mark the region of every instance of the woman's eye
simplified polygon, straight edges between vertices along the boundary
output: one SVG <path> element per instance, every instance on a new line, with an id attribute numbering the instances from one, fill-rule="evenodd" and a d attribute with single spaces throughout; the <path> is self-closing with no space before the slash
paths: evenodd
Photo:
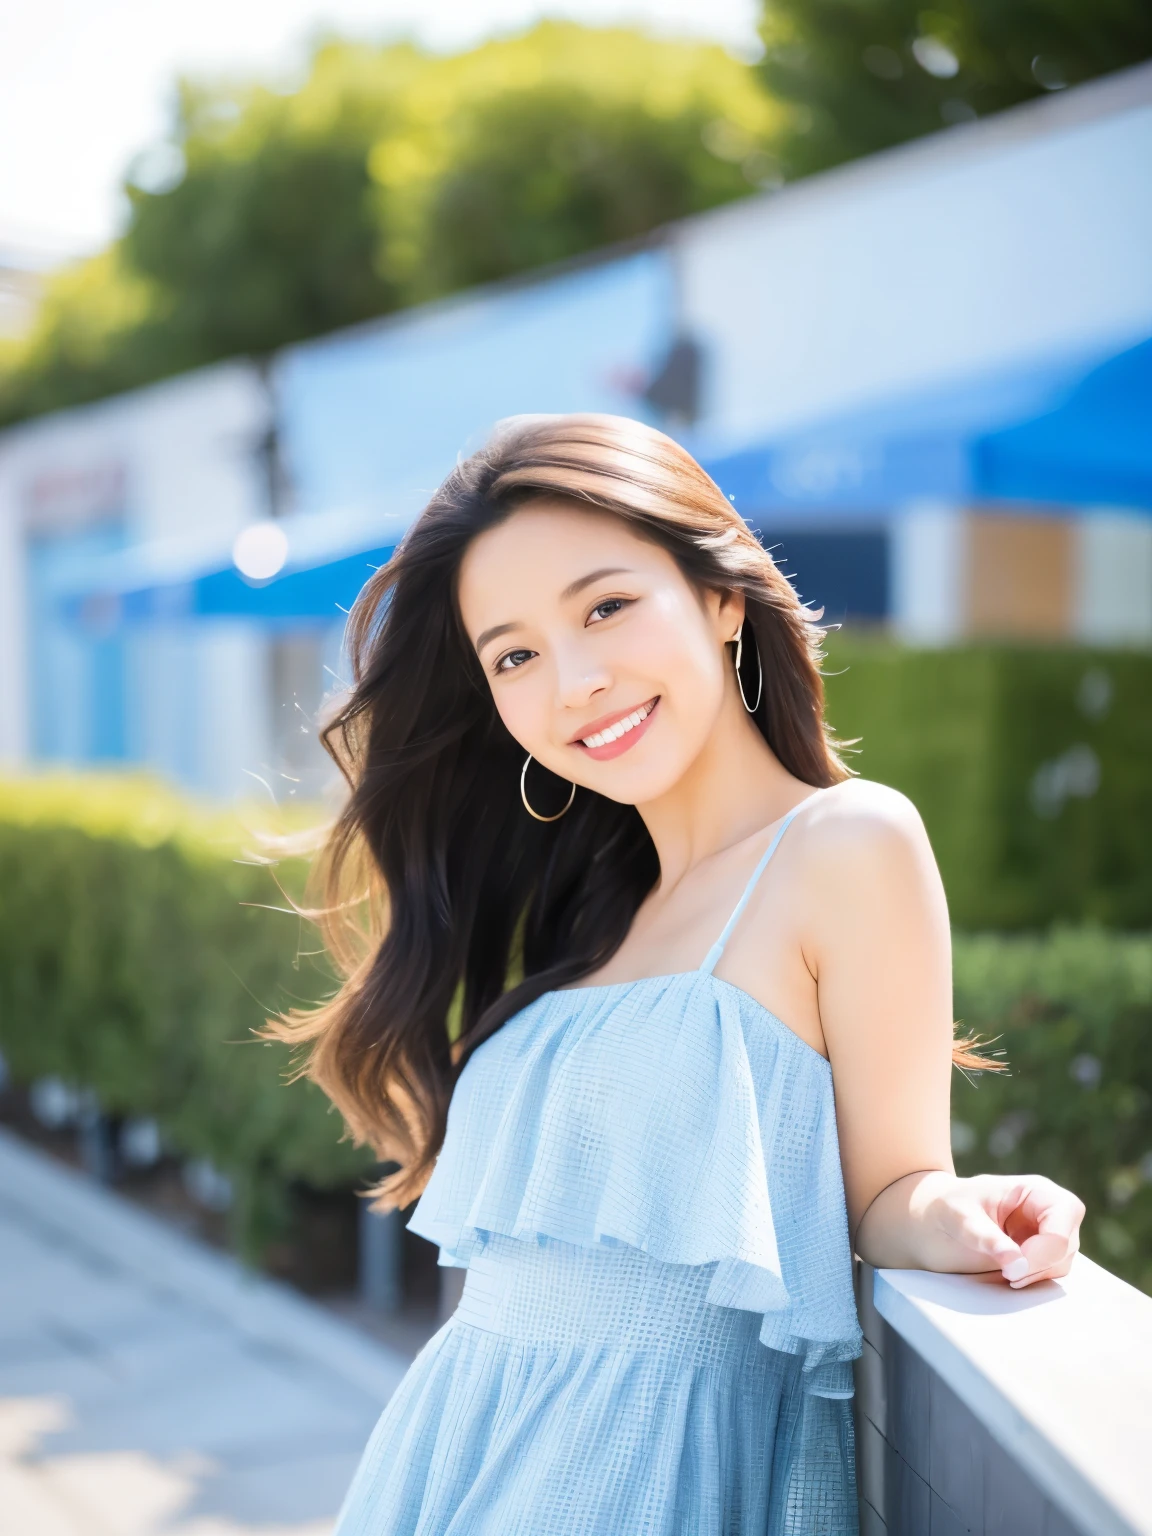
<path id="1" fill-rule="evenodd" d="M 533 657 L 536 653 L 526 649 L 519 649 L 508 653 L 501 657 L 496 665 L 496 672 L 507 672 L 522 666 L 525 662 Z"/>
<path id="2" fill-rule="evenodd" d="M 626 600 L 613 598 L 605 600 L 594 607 L 591 611 L 589 618 L 607 619 L 623 609 L 626 605 Z"/>

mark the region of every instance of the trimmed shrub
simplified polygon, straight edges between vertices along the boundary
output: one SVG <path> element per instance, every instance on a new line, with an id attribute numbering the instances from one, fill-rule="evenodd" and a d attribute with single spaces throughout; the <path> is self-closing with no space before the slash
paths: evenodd
<path id="1" fill-rule="evenodd" d="M 334 984 L 319 959 L 297 954 L 318 946 L 285 905 L 271 871 L 246 857 L 244 828 L 235 818 L 202 816 L 148 780 L 50 779 L 0 783 L 0 1048 L 18 1082 L 50 1074 L 94 1091 L 107 1113 L 152 1116 L 180 1155 L 206 1158 L 233 1180 L 236 1246 L 252 1258 L 285 1227 L 287 1186 L 297 1178 L 319 1187 L 349 1184 L 372 1163 L 341 1138 L 342 1121 L 309 1083 L 284 1084 L 290 1058 L 283 1047 L 254 1040 L 252 1032 L 272 1010 L 322 996 Z M 277 879 L 299 885 L 304 865 L 289 859 L 277 869 Z"/>
<path id="2" fill-rule="evenodd" d="M 1128 935 L 1088 928 L 1057 928 L 1044 937 L 967 936 L 955 940 L 955 1014 L 965 1027 L 996 1039 L 1010 1066 L 1010 1074 L 983 1073 L 967 1084 L 957 1075 L 953 1087 L 953 1137 L 958 1171 L 1038 1171 L 1075 1190 L 1089 1208 L 1082 1237 L 1085 1251 L 1114 1272 L 1152 1294 L 1152 934 Z"/>
<path id="3" fill-rule="evenodd" d="M 981 646 L 919 651 L 838 635 L 829 649 L 828 715 L 842 738 L 860 738 L 860 751 L 850 761 L 863 776 L 897 787 L 913 799 L 925 821 L 943 876 L 955 927 L 969 930 L 1042 929 L 1057 921 L 1092 921 L 1120 929 L 1152 928 L 1152 653 L 1094 651 L 1071 647 Z"/>

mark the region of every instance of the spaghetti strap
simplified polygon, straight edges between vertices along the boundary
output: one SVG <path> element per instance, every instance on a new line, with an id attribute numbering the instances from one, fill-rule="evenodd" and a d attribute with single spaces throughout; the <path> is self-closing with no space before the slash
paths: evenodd
<path id="1" fill-rule="evenodd" d="M 758 862 L 741 896 L 717 940 L 711 948 L 699 968 L 702 973 L 711 974 L 722 955 L 729 939 L 744 911 L 758 882 L 774 854 L 787 829 L 799 811 L 821 792 L 817 791 L 792 808 L 783 818 L 768 847 Z"/>

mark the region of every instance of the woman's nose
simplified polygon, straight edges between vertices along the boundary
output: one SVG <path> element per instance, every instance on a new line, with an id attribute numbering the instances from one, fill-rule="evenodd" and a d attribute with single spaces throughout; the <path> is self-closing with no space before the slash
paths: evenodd
<path id="1" fill-rule="evenodd" d="M 580 708 L 586 705 L 591 698 L 610 687 L 611 678 L 606 668 L 588 653 L 581 654 L 578 649 L 571 652 L 557 655 L 557 696 L 559 705 L 564 708 Z"/>

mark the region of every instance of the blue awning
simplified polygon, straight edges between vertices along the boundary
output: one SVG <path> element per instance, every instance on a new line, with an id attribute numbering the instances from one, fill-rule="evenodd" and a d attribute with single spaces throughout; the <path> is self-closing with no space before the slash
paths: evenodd
<path id="1" fill-rule="evenodd" d="M 792 436 L 703 462 L 713 477 L 750 522 L 793 514 L 872 519 L 920 498 L 1152 509 L 1152 339 L 1113 355 L 1081 357 L 1003 373 L 879 406 Z M 423 498 L 412 496 L 399 508 L 316 513 L 248 526 L 235 541 L 212 533 L 139 546 L 90 560 L 58 585 L 57 594 L 70 617 L 103 633 L 119 625 L 164 620 L 246 619 L 284 629 L 338 623 L 375 567 L 387 562 Z"/>
<path id="2" fill-rule="evenodd" d="M 88 562 L 59 583 L 56 594 L 69 617 L 88 628 L 105 632 L 122 624 L 188 620 L 245 619 L 287 629 L 340 623 L 373 570 L 389 560 L 412 515 L 356 511 L 313 514 L 251 524 L 227 542 L 215 533 L 142 544 Z"/>
<path id="3" fill-rule="evenodd" d="M 1129 349 L 1088 372 L 1055 408 L 1031 419 L 985 435 L 974 445 L 975 477 L 986 495 L 994 497 L 1152 509 L 1152 339 Z"/>
<path id="4" fill-rule="evenodd" d="M 923 392 L 705 462 L 705 467 L 744 515 L 820 512 L 869 516 L 923 497 L 958 502 L 1022 501 L 1035 504 L 1152 509 L 1152 339 L 1115 353 L 1080 355 Z"/>

